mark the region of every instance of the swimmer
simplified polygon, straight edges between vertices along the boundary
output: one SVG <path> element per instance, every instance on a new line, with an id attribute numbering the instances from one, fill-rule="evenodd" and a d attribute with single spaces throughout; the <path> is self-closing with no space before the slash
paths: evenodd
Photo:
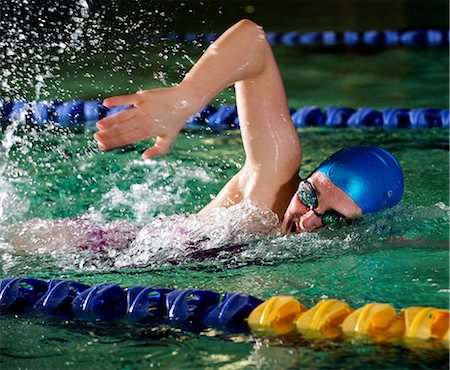
<path id="1" fill-rule="evenodd" d="M 345 223 L 396 204 L 401 200 L 403 192 L 403 174 L 398 161 L 386 150 L 376 147 L 351 147 L 342 149 L 328 158 L 306 179 L 301 180 L 299 174 L 302 158 L 301 144 L 291 120 L 282 80 L 273 53 L 262 28 L 249 20 L 242 20 L 229 29 L 216 41 L 212 44 L 179 84 L 169 88 L 141 91 L 135 94 L 107 98 L 103 101 L 106 106 L 131 105 L 129 109 L 103 119 L 97 122 L 98 131 L 95 136 L 101 150 L 111 150 L 148 138 L 156 138 L 154 146 L 144 151 L 143 158 L 147 159 L 166 154 L 188 118 L 195 114 L 222 90 L 234 84 L 242 138 L 246 156 L 245 163 L 240 171 L 228 182 L 214 199 L 200 211 L 199 215 L 208 215 L 217 207 L 230 207 L 246 200 L 253 201 L 264 209 L 271 210 L 279 216 L 282 232 L 310 232 L 326 225 L 337 223 Z"/>

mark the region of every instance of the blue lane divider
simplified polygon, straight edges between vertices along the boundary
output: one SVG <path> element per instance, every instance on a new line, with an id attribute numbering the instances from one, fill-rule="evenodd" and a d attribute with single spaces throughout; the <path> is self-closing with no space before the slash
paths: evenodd
<path id="1" fill-rule="evenodd" d="M 348 107 L 326 107 L 309 106 L 296 109 L 290 108 L 291 117 L 295 127 L 374 127 L 397 128 L 416 128 L 449 127 L 449 111 L 432 108 L 407 109 L 403 108 L 386 108 L 379 111 L 369 107 L 352 108 Z M 95 129 L 95 121 L 129 108 L 131 106 L 120 106 L 110 109 L 102 105 L 102 100 L 88 101 L 72 101 L 64 103 L 53 100 L 47 101 L 10 102 L 5 100 L 0 100 L 0 123 L 3 128 L 14 121 L 22 125 L 60 127 L 74 129 L 80 128 Z M 224 104 L 217 108 L 210 105 L 206 106 L 186 122 L 185 129 L 199 129 L 207 127 L 212 130 L 217 131 L 239 129 L 240 125 L 237 113 L 236 106 Z"/>
<path id="2" fill-rule="evenodd" d="M 11 310 L 15 312 L 21 312 L 29 309 L 46 293 L 48 286 L 46 282 L 38 279 L 30 278 L 11 278 L 9 279 L 4 279 L 0 281 L 0 312 Z"/>
<path id="3" fill-rule="evenodd" d="M 283 32 L 267 32 L 266 36 L 269 42 L 273 45 L 296 46 L 360 46 L 379 47 L 410 46 L 423 45 L 438 46 L 449 45 L 450 33 L 448 29 L 433 28 L 429 29 L 387 30 L 370 30 L 358 32 L 354 31 L 333 31 L 311 32 L 300 33 L 295 31 Z M 173 33 L 165 36 L 150 35 L 146 37 L 154 41 L 162 40 L 178 42 L 182 41 L 191 42 L 203 42 L 210 43 L 216 40 L 221 34 L 215 33 L 189 33 L 183 34 Z"/>
<path id="4" fill-rule="evenodd" d="M 210 327 L 216 328 L 230 332 L 244 332 L 248 331 L 246 320 L 250 313 L 255 308 L 263 301 L 255 297 L 242 293 L 233 293 L 227 292 L 222 295 L 216 292 L 208 290 L 172 290 L 167 288 L 138 286 L 125 289 L 113 284 L 102 284 L 91 286 L 73 281 L 55 280 L 44 281 L 40 279 L 24 278 L 10 278 L 0 280 L 0 314 L 21 312 L 30 313 L 90 321 L 126 320 L 133 324 L 150 325 L 167 324 L 195 331 Z"/>
<path id="5" fill-rule="evenodd" d="M 73 318 L 72 302 L 74 298 L 90 287 L 87 285 L 72 281 L 49 280 L 47 288 L 47 292 L 34 304 L 34 309 L 40 312 L 54 316 L 61 316 L 67 318 Z"/>
<path id="6" fill-rule="evenodd" d="M 192 329 L 201 329 L 203 325 L 203 320 L 211 310 L 217 306 L 220 302 L 220 295 L 219 293 L 207 290 L 176 290 L 167 294 L 166 299 L 167 315 L 169 320 L 174 324 L 178 326 L 191 328 Z"/>
<path id="7" fill-rule="evenodd" d="M 203 321 L 206 326 L 228 331 L 231 332 L 241 332 L 246 331 L 247 326 L 245 321 L 249 316 L 253 309 L 263 302 L 263 301 L 253 296 L 241 293 L 232 293 L 228 292 L 224 294 L 222 302 L 211 310 Z"/>
<path id="8" fill-rule="evenodd" d="M 309 310 L 292 296 L 274 296 L 265 302 L 248 294 L 226 292 L 222 295 L 214 291 L 193 289 L 183 290 L 172 290 L 165 288 L 139 286 L 123 289 L 117 285 L 104 283 L 94 286 L 90 286 L 73 281 L 49 280 L 16 277 L 0 280 L 0 314 L 17 313 L 40 315 L 44 314 L 78 320 L 93 321 L 127 320 L 134 324 L 154 326 L 164 324 L 195 332 L 199 332 L 207 328 L 214 328 L 230 333 L 243 333 L 251 331 L 257 335 L 290 335 L 296 332 L 307 336 L 311 335 L 331 339 L 341 336 L 351 338 L 362 335 L 375 338 L 376 342 L 386 343 L 403 338 L 407 340 L 433 340 L 433 349 L 436 344 L 448 346 L 448 323 L 450 311 L 433 307 L 410 307 L 402 309 L 399 316 L 392 305 L 373 302 L 354 310 L 345 303 L 334 299 L 321 300 Z M 368 328 L 372 325 L 377 326 L 375 330 Z M 386 313 L 380 320 L 379 313 Z"/>
<path id="9" fill-rule="evenodd" d="M 165 300 L 167 295 L 171 290 L 166 288 L 148 287 L 142 287 L 138 286 L 127 289 L 127 314 L 128 320 L 132 322 L 145 324 L 148 323 L 154 323 L 162 320 L 166 315 Z"/>
<path id="10" fill-rule="evenodd" d="M 96 286 L 88 288 L 74 298 L 72 304 L 73 313 L 76 318 L 94 321 L 97 320 L 111 320 L 123 317 L 127 311 L 127 297 L 126 292 L 117 285 L 109 284 L 101 284 Z"/>

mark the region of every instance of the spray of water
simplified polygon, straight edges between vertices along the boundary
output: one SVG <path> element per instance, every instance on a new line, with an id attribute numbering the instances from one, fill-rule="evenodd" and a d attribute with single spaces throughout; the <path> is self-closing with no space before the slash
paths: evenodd
<path id="1" fill-rule="evenodd" d="M 274 215 L 247 201 L 232 208 L 216 210 L 209 218 L 182 215 L 174 216 L 186 201 L 193 202 L 189 188 L 194 181 L 201 191 L 206 184 L 218 183 L 219 167 L 214 170 L 179 162 L 130 162 L 118 170 L 115 160 L 98 153 L 91 138 L 62 130 L 55 136 L 52 128 L 20 130 L 30 119 L 24 114 L 6 128 L 1 137 L 0 158 L 0 247 L 3 273 L 30 268 L 99 269 L 186 264 L 202 261 L 230 266 L 249 263 L 277 263 L 287 260 L 302 260 L 364 249 L 378 241 L 422 238 L 444 240 L 448 229 L 449 208 L 442 204 L 423 207 L 401 206 L 372 217 L 356 226 L 340 230 L 321 230 L 316 233 L 284 236 L 277 232 L 278 221 Z M 150 36 L 168 34 L 172 15 L 162 10 L 135 9 L 141 19 L 132 23 L 127 15 L 118 14 L 114 1 L 107 7 L 83 0 L 43 7 L 26 0 L 13 0 L 4 5 L 7 16 L 0 18 L 0 24 L 4 32 L 0 44 L 5 53 L 0 53 L 1 73 L 0 96 L 9 100 L 90 98 L 112 94 L 129 92 L 146 87 L 144 82 L 134 82 L 137 71 L 144 71 L 147 79 L 151 77 L 167 86 L 178 79 L 194 62 L 180 43 L 156 45 Z M 93 194 L 86 207 L 66 218 L 58 217 L 62 209 L 74 207 L 72 192 L 57 182 L 64 176 L 74 181 L 63 185 L 83 188 L 84 194 Z M 36 176 L 40 181 L 33 186 L 44 188 L 39 194 L 34 190 L 19 191 L 24 182 L 35 181 Z M 65 200 L 60 208 L 52 208 L 56 198 Z M 158 31 L 147 29 L 153 23 L 158 25 Z M 226 166 L 233 165 L 234 158 L 227 158 Z M 101 80 L 111 81 L 102 85 Z"/>
<path id="2" fill-rule="evenodd" d="M 413 248 L 416 240 L 445 240 L 446 234 L 444 225 L 448 223 L 449 211 L 440 204 L 428 207 L 399 206 L 370 217 L 354 226 L 337 229 L 322 229 L 312 233 L 282 235 L 279 231 L 279 219 L 272 212 L 263 210 L 250 201 L 225 209 L 217 209 L 208 217 L 203 218 L 196 215 L 184 215 L 161 216 L 154 218 L 140 230 L 124 220 L 105 223 L 100 214 L 93 214 L 77 220 L 40 220 L 32 226 L 19 228 L 26 231 L 14 238 L 25 238 L 31 247 L 41 245 L 41 249 L 25 251 L 11 248 L 12 239 L 7 243 L 0 244 L 3 262 L 2 268 L 4 273 L 11 271 L 21 271 L 29 265 L 36 265 L 37 270 L 50 267 L 66 270 L 108 270 L 120 268 L 155 268 L 177 264 L 187 265 L 200 263 L 208 265 L 234 268 L 250 264 L 275 264 L 296 262 L 300 264 L 323 258 L 339 258 L 346 254 L 368 253 L 378 248 L 401 246 L 409 239 Z M 435 232 L 440 229 L 444 230 L 440 235 Z M 51 237 L 47 234 L 56 231 Z M 25 245 L 22 239 L 18 244 Z"/>
<path id="3" fill-rule="evenodd" d="M 132 81 L 124 86 L 114 86 L 118 76 L 129 76 L 138 69 L 151 69 L 154 64 L 163 74 L 169 56 L 186 52 L 179 44 L 160 48 L 157 53 L 151 51 L 154 46 L 152 39 L 144 36 L 156 35 L 170 25 L 171 17 L 169 13 L 156 9 L 149 11 L 134 4 L 135 10 L 120 16 L 117 3 L 99 5 L 86 0 L 77 0 L 73 2 L 55 2 L 46 6 L 31 0 L 12 0 L 2 4 L 0 49 L 6 51 L 0 54 L 0 98 L 11 101 L 87 98 L 109 95 L 119 88 L 128 91 L 137 85 Z M 21 130 L 22 125 L 30 123 L 30 117 L 23 111 L 0 135 L 2 145 L 0 153 L 0 222 L 5 222 L 11 218 L 11 212 L 17 215 L 19 210 L 26 214 L 26 206 L 10 207 L 11 204 L 25 204 L 27 200 L 19 198 L 33 194 L 19 194 L 15 189 L 17 184 L 29 181 L 29 177 L 17 163 L 21 162 L 50 173 L 58 171 L 58 162 L 42 164 L 39 160 L 43 153 L 35 150 L 52 151 L 57 152 L 60 161 L 66 161 L 68 156 L 66 148 L 74 139 L 74 134 L 64 130 L 58 131 L 57 144 L 51 134 L 55 128 L 49 125 L 45 128 Z M 160 28 L 157 32 L 151 28 L 154 23 Z M 92 148 L 84 152 L 88 160 Z M 78 168 L 74 164 L 72 172 L 79 174 Z M 98 81 L 110 81 L 100 85 Z M 90 71 L 100 71 L 101 75 Z M 142 82 L 137 88 L 143 88 Z M 92 138 L 88 146 L 92 147 Z M 30 108 L 35 103 L 29 102 Z"/>

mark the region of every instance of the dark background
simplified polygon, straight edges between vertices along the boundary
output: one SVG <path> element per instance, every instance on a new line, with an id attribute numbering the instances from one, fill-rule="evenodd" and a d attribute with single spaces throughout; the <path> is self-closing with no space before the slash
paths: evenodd
<path id="1" fill-rule="evenodd" d="M 421 28 L 449 28 L 449 4 L 447 0 L 321 0 L 126 0 L 62 0 L 58 1 L 26 0 L 0 0 L 0 97 L 12 100 L 57 98 L 66 100 L 75 98 L 84 99 L 127 93 L 177 82 L 209 44 L 205 41 L 173 42 L 163 37 L 175 33 L 220 33 L 240 19 L 249 18 L 262 25 L 266 31 L 291 31 L 304 32 L 330 30 L 339 31 L 350 30 L 354 31 Z M 384 48 L 298 47 L 279 47 L 276 54 L 285 74 L 286 87 L 292 96 L 303 97 L 298 90 L 300 86 L 309 86 L 308 94 L 326 81 L 328 88 L 325 96 L 330 96 L 328 90 L 349 92 L 349 87 L 360 86 L 365 93 L 361 99 L 368 103 L 373 93 L 366 88 L 401 81 L 406 83 L 388 95 L 384 87 L 374 95 L 395 103 L 403 91 L 409 91 L 408 96 L 415 96 L 405 103 L 409 106 L 429 103 L 417 101 L 417 96 L 430 96 L 434 105 L 448 101 L 447 79 L 443 79 L 442 69 L 448 70 L 448 49 L 440 47 L 398 47 L 396 53 L 387 54 L 384 58 L 367 60 L 360 57 L 382 53 Z M 445 86 L 445 91 L 437 93 L 435 86 Z M 302 73 L 298 68 L 300 57 L 304 68 Z M 331 84 L 342 80 L 345 86 Z M 343 104 L 339 98 L 332 104 Z M 348 76 L 348 82 L 344 81 L 341 76 Z M 339 54 L 339 58 L 333 58 L 332 53 Z"/>
<path id="2" fill-rule="evenodd" d="M 227 0 L 218 1 L 212 0 L 130 0 L 96 1 L 88 0 L 91 21 L 100 21 L 110 36 L 126 33 L 164 32 L 221 32 L 231 24 L 242 18 L 247 17 L 261 24 L 269 31 L 286 31 L 293 30 L 300 31 L 340 30 L 397 29 L 431 27 L 448 28 L 449 2 L 445 0 L 328 0 L 324 1 L 312 0 L 261 0 L 257 1 Z M 2 27 L 11 26 L 11 21 L 15 20 L 27 29 L 32 29 L 40 33 L 64 34 L 64 26 L 82 0 L 70 1 L 29 1 L 27 5 L 21 0 L 1 0 L 1 19 Z"/>

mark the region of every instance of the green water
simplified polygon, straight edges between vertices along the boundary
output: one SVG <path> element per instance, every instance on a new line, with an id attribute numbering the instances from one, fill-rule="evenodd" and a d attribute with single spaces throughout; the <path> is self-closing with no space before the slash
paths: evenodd
<path id="1" fill-rule="evenodd" d="M 244 154 L 239 133 L 186 132 L 182 134 L 167 157 L 143 163 L 139 155 L 150 143 L 146 142 L 108 153 L 99 152 L 90 132 L 58 132 L 10 127 L 0 133 L 0 277 L 15 276 L 71 279 L 91 284 L 109 282 L 128 287 L 136 285 L 159 285 L 176 289 L 191 288 L 238 291 L 266 298 L 276 295 L 292 295 L 309 307 L 324 297 L 343 299 L 355 308 L 372 301 L 391 303 L 397 309 L 415 304 L 449 308 L 449 193 L 448 130 L 306 129 L 299 131 L 304 153 L 302 175 L 307 174 L 326 156 L 346 145 L 377 145 L 387 148 L 400 160 L 405 176 L 405 192 L 402 204 L 369 218 L 358 225 L 337 230 L 323 229 L 311 234 L 267 237 L 250 242 L 244 251 L 172 266 L 163 260 L 136 267 L 111 268 L 96 257 L 77 252 L 77 259 L 41 252 L 25 253 L 12 250 L 4 231 L 23 221 L 39 222 L 83 215 L 94 215 L 104 223 L 123 218 L 140 228 L 160 215 L 191 214 L 201 209 L 241 166 Z M 98 324 L 60 321 L 55 319 L 5 315 L 1 319 L 1 369 L 101 368 L 132 369 L 155 367 L 191 369 L 198 368 L 224 369 L 331 368 L 448 368 L 448 350 L 424 344 L 388 346 L 348 341 L 307 341 L 301 338 L 257 339 L 250 336 L 185 332 L 167 327 L 141 328 L 119 323 Z M 418 48 L 397 48 L 389 50 L 338 51 L 277 47 L 274 51 L 280 66 L 291 107 L 333 105 L 387 107 L 428 107 L 448 108 L 448 49 Z M 96 48 L 75 43 L 60 53 L 44 44 L 35 46 L 41 52 L 42 64 L 34 54 L 28 58 L 5 59 L 13 74 L 2 86 L 2 95 L 16 98 L 49 97 L 90 99 L 175 83 L 205 47 L 165 45 L 146 46 L 115 43 Z M 331 15 L 326 15 L 317 29 L 332 25 L 349 28 L 353 23 L 343 20 L 333 24 Z M 45 64 L 52 72 L 40 88 L 36 89 L 36 76 L 45 74 Z M 234 101 L 232 89 L 217 97 L 215 104 Z M 380 19 L 365 18 L 373 27 L 384 23 Z M 215 30 L 212 22 L 207 22 L 203 29 Z M 306 25 L 315 26 L 311 19 L 303 16 Z M 385 24 L 405 26 L 409 23 L 404 21 Z M 85 261 L 82 267 L 73 261 Z"/>
<path id="2" fill-rule="evenodd" d="M 322 158 L 341 146 L 359 143 L 382 145 L 392 151 L 402 163 L 406 180 L 405 196 L 401 205 L 376 216 L 357 226 L 335 231 L 322 230 L 310 235 L 268 238 L 251 244 L 244 253 L 174 266 L 85 270 L 43 254 L 27 256 L 4 251 L 1 276 L 25 276 L 72 279 L 91 284 L 114 282 L 126 287 L 137 285 L 157 285 L 180 289 L 192 287 L 220 291 L 239 291 L 265 298 L 280 294 L 294 296 L 308 306 L 326 297 L 343 299 L 355 308 L 372 301 L 392 303 L 396 308 L 418 305 L 448 307 L 448 168 L 446 145 L 449 136 L 442 130 L 384 132 L 365 130 L 343 131 L 303 130 L 299 133 L 306 153 L 304 165 L 305 174 Z M 28 205 L 22 209 L 9 209 L 8 223 L 29 219 L 71 217 L 93 211 L 99 212 L 107 220 L 126 218 L 136 225 L 144 224 L 158 214 L 192 213 L 208 202 L 208 194 L 215 194 L 243 161 L 239 134 L 183 134 L 168 157 L 143 166 L 135 164 L 145 144 L 123 151 L 101 153 L 93 149 L 91 133 L 43 137 L 41 132 L 33 140 L 32 152 L 22 152 L 19 144 L 11 149 L 4 174 L 14 191 L 17 200 Z M 53 321 L 46 318 L 14 317 L 2 317 L 2 360 L 5 368 L 44 368 L 75 367 L 98 368 L 109 367 L 125 369 L 146 368 L 152 365 L 164 368 L 216 368 L 220 366 L 235 368 L 287 368 L 308 366 L 322 368 L 339 363 L 342 368 L 380 367 L 411 368 L 426 366 L 444 369 L 447 365 L 448 350 L 428 348 L 411 349 L 402 345 L 394 347 L 346 342 L 307 342 L 297 338 L 280 341 L 255 339 L 245 336 L 221 337 L 175 331 L 168 328 L 141 329 L 117 324 L 96 325 Z M 168 191 L 169 201 L 163 204 L 155 201 L 159 191 Z M 104 196 L 116 187 L 122 198 L 118 202 Z M 140 183 L 146 190 L 142 193 L 132 188 Z M 22 134 L 18 138 L 28 141 L 30 137 Z M 205 172 L 213 181 L 203 181 Z M 149 203 L 154 207 L 135 207 Z M 178 192 L 179 185 L 186 191 Z"/>

